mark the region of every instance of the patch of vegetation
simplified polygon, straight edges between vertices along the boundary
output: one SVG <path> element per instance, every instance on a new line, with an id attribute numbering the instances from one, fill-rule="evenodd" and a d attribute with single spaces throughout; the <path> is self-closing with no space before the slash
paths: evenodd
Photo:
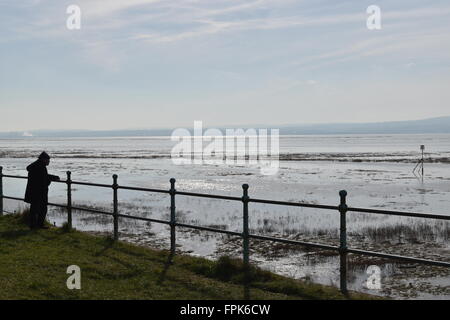
<path id="1" fill-rule="evenodd" d="M 13 216 L 18 223 L 28 226 L 30 225 L 30 209 L 28 208 L 22 208 L 14 215 Z M 45 226 L 49 227 L 52 225 L 46 220 L 45 219 L 44 224 Z"/>
<path id="2" fill-rule="evenodd" d="M 28 226 L 30 223 L 30 209 L 28 208 L 24 209 L 22 209 L 15 215 L 14 215 L 17 221 L 20 223 L 24 224 Z"/>
<path id="3" fill-rule="evenodd" d="M 370 227 L 364 227 L 359 233 L 359 235 L 366 235 L 371 240 L 375 242 L 388 241 L 396 241 L 409 243 L 426 242 L 432 242 L 438 239 L 442 241 L 447 242 L 450 238 L 450 223 L 447 221 L 436 221 L 432 222 L 415 223 L 409 225 L 403 224 Z M 354 233 L 350 233 L 350 235 L 355 235 Z"/>
<path id="4" fill-rule="evenodd" d="M 76 229 L 74 229 L 70 227 L 68 222 L 67 222 L 63 223 L 63 224 L 61 228 L 62 231 L 67 232 L 71 232 L 75 230 Z"/>

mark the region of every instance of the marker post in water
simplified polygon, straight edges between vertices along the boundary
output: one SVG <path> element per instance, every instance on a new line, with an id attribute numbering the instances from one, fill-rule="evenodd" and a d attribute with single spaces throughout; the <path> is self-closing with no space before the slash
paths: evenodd
<path id="1" fill-rule="evenodd" d="M 422 158 L 421 162 L 422 164 L 422 180 L 424 176 L 424 155 L 425 145 L 421 145 L 421 146 Z"/>
<path id="2" fill-rule="evenodd" d="M 420 147 L 422 155 L 422 157 L 418 162 L 414 169 L 413 170 L 414 175 L 417 177 L 416 173 L 415 173 L 418 168 L 421 167 L 421 170 L 419 172 L 419 176 L 420 174 L 423 182 L 424 174 L 424 155 L 425 145 L 421 145 Z"/>

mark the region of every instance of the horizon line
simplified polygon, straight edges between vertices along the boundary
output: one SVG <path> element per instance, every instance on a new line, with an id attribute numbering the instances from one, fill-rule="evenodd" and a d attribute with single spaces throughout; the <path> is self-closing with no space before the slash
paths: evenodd
<path id="1" fill-rule="evenodd" d="M 235 125 L 229 125 L 207 126 L 202 129 L 215 128 L 254 128 L 259 126 L 266 128 L 277 128 L 275 127 L 283 128 L 301 126 L 309 126 L 332 125 L 351 125 L 374 124 L 396 123 L 401 122 L 411 122 L 432 120 L 437 119 L 450 118 L 450 115 L 446 115 L 442 116 L 439 116 L 407 120 L 391 120 L 367 122 L 318 122 L 306 123 L 274 124 L 257 124 Z M 112 131 L 118 132 L 123 131 L 154 131 L 173 130 L 182 126 L 177 127 L 144 128 L 100 129 L 37 129 L 33 129 L 9 131 L 0 131 L 0 134 L 10 134 L 21 133 L 25 134 L 33 132 L 67 132 L 65 133 L 74 132 L 99 132 L 97 133 Z M 189 127 L 182 127 L 188 129 L 193 128 L 193 125 Z"/>

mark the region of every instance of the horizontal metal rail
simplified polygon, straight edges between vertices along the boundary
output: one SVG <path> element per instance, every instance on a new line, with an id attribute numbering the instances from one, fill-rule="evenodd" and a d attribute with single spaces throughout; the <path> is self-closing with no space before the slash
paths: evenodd
<path id="1" fill-rule="evenodd" d="M 156 219 L 150 218 L 140 217 L 127 215 L 121 214 L 116 215 L 119 217 L 131 219 L 135 220 L 139 220 L 149 222 L 151 222 L 163 224 L 170 224 L 170 222 L 168 221 Z"/>
<path id="2" fill-rule="evenodd" d="M 175 191 L 175 194 L 180 195 L 196 197 L 209 198 L 219 199 L 224 200 L 238 201 L 242 201 L 242 197 L 225 196 L 209 194 L 205 194 L 188 192 L 183 192 Z"/>
<path id="3" fill-rule="evenodd" d="M 121 218 L 137 220 L 168 225 L 171 230 L 171 254 L 175 254 L 175 228 L 178 227 L 223 234 L 242 238 L 244 246 L 243 252 L 244 256 L 244 264 L 248 266 L 249 248 L 249 239 L 281 243 L 337 252 L 340 256 L 341 264 L 340 268 L 341 282 L 340 286 L 343 293 L 347 293 L 347 254 L 353 254 L 370 256 L 426 265 L 444 267 L 450 267 L 450 262 L 425 259 L 349 248 L 347 246 L 346 213 L 351 212 L 390 215 L 450 221 L 450 215 L 421 213 L 348 207 L 346 203 L 347 192 L 340 191 L 341 202 L 340 206 L 330 205 L 320 205 L 301 202 L 279 201 L 252 198 L 248 197 L 248 185 L 243 185 L 244 193 L 242 197 L 209 194 L 180 191 L 175 190 L 175 179 L 170 180 L 171 186 L 170 190 L 127 186 L 122 186 L 117 183 L 117 176 L 113 175 L 113 184 L 101 184 L 77 181 L 71 181 L 71 173 L 67 171 L 67 180 L 60 180 L 54 182 L 66 184 L 68 191 L 68 198 L 67 205 L 52 203 L 47 204 L 55 207 L 64 208 L 68 211 L 68 221 L 71 228 L 72 216 L 72 210 L 83 211 L 94 214 L 108 215 L 114 217 L 114 238 L 118 240 L 118 219 Z M 340 236 L 340 246 L 335 246 L 254 234 L 249 233 L 248 222 L 248 203 L 255 203 L 308 208 L 339 211 L 341 217 Z M 244 206 L 244 233 L 209 227 L 176 222 L 175 195 L 183 196 L 216 199 L 242 202 Z M 151 218 L 120 214 L 118 208 L 117 190 L 125 190 L 166 194 L 170 195 L 171 201 L 170 209 L 171 213 L 170 221 Z M 71 199 L 72 185 L 80 185 L 107 188 L 111 188 L 114 192 L 114 212 L 108 212 L 98 209 L 85 207 L 73 206 Z M 27 179 L 27 177 L 14 175 L 2 175 L 2 167 L 0 167 L 0 208 L 3 213 L 3 199 L 22 201 L 25 199 L 3 195 L 2 178 Z"/>
<path id="4" fill-rule="evenodd" d="M 271 241 L 276 242 L 288 244 L 297 245 L 314 248 L 329 250 L 339 251 L 339 247 L 335 246 L 321 244 L 306 242 L 286 239 L 267 236 L 249 234 L 249 237 L 254 239 Z"/>
<path id="5" fill-rule="evenodd" d="M 250 197 L 249 202 L 258 203 L 268 204 L 286 206 L 293 206 L 298 207 L 313 208 L 317 209 L 334 210 L 338 210 L 338 206 L 324 205 L 320 205 L 310 204 L 301 202 L 297 202 L 277 201 L 272 200 L 256 199 L 251 198 Z"/>
<path id="6" fill-rule="evenodd" d="M 71 184 L 76 185 L 90 186 L 94 187 L 111 188 L 112 188 L 112 185 L 105 184 L 101 184 L 91 183 L 75 181 L 71 181 Z M 58 183 L 67 183 L 67 181 L 55 181 Z"/>
<path id="7" fill-rule="evenodd" d="M 350 249 L 346 250 L 350 253 L 370 256 L 384 258 L 397 260 L 401 260 L 407 262 L 416 263 L 434 266 L 449 267 L 450 267 L 450 262 L 430 260 L 428 259 L 417 258 L 397 255 L 393 254 L 388 254 L 376 252 L 357 249 Z"/>
<path id="8" fill-rule="evenodd" d="M 7 196 L 3 195 L 3 198 L 6 199 L 20 201 L 24 201 L 24 199 L 15 197 Z"/>
<path id="9" fill-rule="evenodd" d="M 91 213 L 99 214 L 108 215 L 112 216 L 113 214 L 114 213 L 102 211 L 97 209 L 88 208 L 84 207 L 71 206 L 71 209 L 74 210 L 81 211 L 85 211 Z M 67 206 L 63 206 L 66 208 L 67 208 Z"/>
<path id="10" fill-rule="evenodd" d="M 450 215 L 434 214 L 419 213 L 411 212 L 394 211 L 384 210 L 370 209 L 358 208 L 348 207 L 348 211 L 363 213 L 381 214 L 388 215 L 401 216 L 414 217 L 430 219 L 446 220 L 450 221 Z"/>
<path id="11" fill-rule="evenodd" d="M 21 176 L 9 175 L 3 175 L 4 178 L 9 178 L 24 179 L 28 179 L 28 177 Z"/>
<path id="12" fill-rule="evenodd" d="M 72 209 L 80 211 L 84 211 L 97 214 L 111 215 L 114 213 L 108 212 L 86 207 L 83 207 L 71 206 Z M 22 198 L 13 197 L 4 195 L 3 197 L 4 199 L 20 201 L 24 202 L 26 201 Z M 63 208 L 67 209 L 68 207 L 69 206 L 65 205 L 54 203 L 49 202 L 48 205 L 56 207 Z"/>
<path id="13" fill-rule="evenodd" d="M 233 236 L 237 236 L 241 237 L 242 235 L 242 233 L 224 230 L 215 228 L 200 226 L 191 225 L 187 224 L 179 223 L 175 223 L 175 226 L 183 227 L 188 228 L 204 231 L 207 231 L 212 232 L 225 234 Z"/>
<path id="14" fill-rule="evenodd" d="M 160 193 L 169 194 L 169 192 L 168 190 L 158 189 L 154 189 L 138 187 L 134 187 L 124 186 L 118 185 L 118 189 L 128 190 L 135 191 L 149 192 L 156 193 Z"/>

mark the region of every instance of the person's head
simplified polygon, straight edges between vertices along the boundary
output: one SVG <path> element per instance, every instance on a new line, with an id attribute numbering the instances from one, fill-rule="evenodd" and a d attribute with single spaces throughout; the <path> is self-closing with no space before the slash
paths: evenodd
<path id="1" fill-rule="evenodd" d="M 46 152 L 42 152 L 39 156 L 39 158 L 38 159 L 43 162 L 46 166 L 48 166 L 50 162 L 50 157 Z"/>

